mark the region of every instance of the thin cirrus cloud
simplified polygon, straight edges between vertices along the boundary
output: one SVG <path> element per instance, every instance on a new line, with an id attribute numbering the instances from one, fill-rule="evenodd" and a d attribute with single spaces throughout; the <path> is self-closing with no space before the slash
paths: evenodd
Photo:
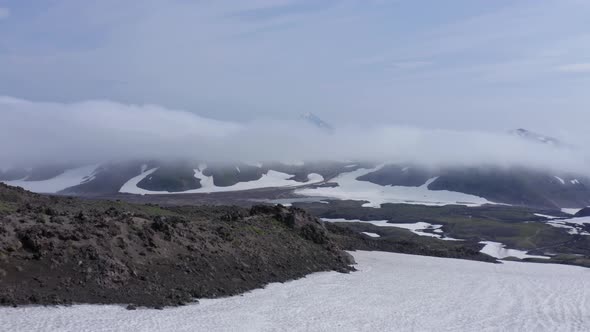
<path id="1" fill-rule="evenodd" d="M 401 69 L 416 69 L 426 67 L 432 65 L 432 62 L 428 61 L 399 61 L 401 62 L 396 62 L 392 64 L 393 69 L 394 68 Z"/>
<path id="2" fill-rule="evenodd" d="M 381 123 L 460 130 L 473 129 L 498 131 L 521 127 L 557 136 L 565 132 L 585 131 L 589 116 L 588 75 L 571 75 L 587 72 L 580 54 L 590 53 L 589 3 L 576 0 L 548 1 L 432 1 L 427 12 L 420 1 L 303 0 L 205 1 L 176 1 L 106 0 L 89 3 L 73 0 L 11 2 L 12 16 L 0 24 L 0 94 L 34 100 L 65 101 L 104 99 L 131 104 L 153 104 L 196 112 L 202 116 L 229 121 L 246 121 L 259 118 L 286 119 L 308 111 L 322 115 L 336 124 L 353 122 L 374 125 Z M 568 119 L 557 123 L 555 118 Z"/>
<path id="3" fill-rule="evenodd" d="M 575 73 L 590 73 L 590 62 L 586 63 L 577 63 L 561 65 L 557 67 L 557 70 L 562 71 L 560 72 Z"/>

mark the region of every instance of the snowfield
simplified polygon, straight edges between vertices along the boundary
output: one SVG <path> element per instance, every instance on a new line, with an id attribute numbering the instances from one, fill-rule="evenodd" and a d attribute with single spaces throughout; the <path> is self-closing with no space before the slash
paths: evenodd
<path id="1" fill-rule="evenodd" d="M 590 225 L 590 217 L 577 217 L 579 218 L 561 219 L 552 219 L 544 222 L 554 227 L 567 229 L 567 233 L 574 235 L 579 235 L 590 236 L 590 232 L 585 230 L 588 225 Z"/>
<path id="2" fill-rule="evenodd" d="M 330 218 L 320 218 L 326 222 L 341 222 L 364 223 L 369 223 L 376 226 L 383 227 L 393 227 L 406 229 L 415 234 L 421 236 L 432 237 L 437 238 L 442 240 L 453 241 L 463 241 L 461 240 L 452 238 L 441 235 L 444 232 L 440 229 L 443 225 L 433 224 L 435 225 L 426 222 L 406 223 L 389 223 L 388 220 L 377 220 L 367 221 L 356 219 Z M 428 233 L 423 231 L 428 229 L 429 230 L 433 230 L 434 233 Z"/>
<path id="3" fill-rule="evenodd" d="M 0 309 L 0 325 L 4 331 L 278 331 L 584 331 L 590 330 L 590 269 L 561 265 L 507 262 L 500 264 L 379 252 L 353 252 L 360 271 L 348 274 L 329 272 L 312 274 L 306 278 L 282 284 L 273 284 L 240 296 L 211 300 L 202 300 L 200 304 L 162 310 L 144 310 L 128 311 L 119 306 L 79 305 L 71 307 L 25 307 Z"/>
<path id="4" fill-rule="evenodd" d="M 472 195 L 456 192 L 444 190 L 429 190 L 428 186 L 438 179 L 436 178 L 429 179 L 426 183 L 419 187 L 401 186 L 383 186 L 366 181 L 359 181 L 357 178 L 378 170 L 384 166 L 380 166 L 372 169 L 360 169 L 350 172 L 343 173 L 330 181 L 338 184 L 337 187 L 306 188 L 297 190 L 297 194 L 308 196 L 321 196 L 338 199 L 369 201 L 363 207 L 374 207 L 378 208 L 385 203 L 401 203 L 427 205 L 439 206 L 453 204 L 472 206 L 479 206 L 485 204 L 495 204 L 484 198 Z"/>
<path id="5" fill-rule="evenodd" d="M 566 181 L 565 183 L 565 180 L 557 176 L 554 176 L 554 178 L 558 180 L 561 184 L 565 185 Z"/>
<path id="6" fill-rule="evenodd" d="M 180 194 L 205 193 L 236 191 L 276 187 L 291 187 L 300 186 L 322 182 L 324 179 L 321 175 L 313 173 L 309 174 L 307 182 L 298 182 L 294 180 L 289 180 L 295 175 L 270 170 L 259 179 L 252 181 L 240 182 L 231 186 L 221 187 L 214 184 L 213 176 L 207 176 L 202 173 L 206 169 L 206 165 L 202 165 L 193 170 L 196 178 L 200 179 L 201 188 L 179 192 L 157 191 L 153 191 L 142 189 L 137 186 L 143 179 L 149 176 L 157 170 L 157 168 L 143 171 L 142 173 L 126 182 L 118 192 L 144 195 L 155 194 Z"/>
<path id="7" fill-rule="evenodd" d="M 574 215 L 581 210 L 583 209 L 581 208 L 562 208 L 561 211 L 567 214 Z"/>
<path id="8" fill-rule="evenodd" d="M 377 238 L 381 237 L 380 236 L 379 234 L 371 232 L 361 232 L 361 233 L 366 235 L 370 237 Z"/>
<path id="9" fill-rule="evenodd" d="M 521 259 L 530 258 L 550 259 L 550 257 L 545 256 L 529 255 L 526 251 L 514 249 L 507 249 L 504 244 L 496 242 L 490 241 L 483 241 L 478 242 L 485 245 L 480 251 L 480 252 L 499 259 L 505 259 L 503 258 L 513 257 Z"/>
<path id="10" fill-rule="evenodd" d="M 32 192 L 43 193 L 57 193 L 67 188 L 81 184 L 93 180 L 96 171 L 99 165 L 92 165 L 66 170 L 61 174 L 51 179 L 39 181 L 27 181 L 26 179 L 11 181 L 4 181 L 4 183 L 8 185 L 21 187 Z"/>

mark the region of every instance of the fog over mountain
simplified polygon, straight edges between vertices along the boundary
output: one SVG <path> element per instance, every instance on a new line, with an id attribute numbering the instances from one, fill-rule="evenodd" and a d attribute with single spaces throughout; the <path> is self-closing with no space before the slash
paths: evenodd
<path id="1" fill-rule="evenodd" d="M 584 146 L 563 148 L 530 140 L 502 131 L 494 132 L 425 129 L 384 123 L 372 126 L 342 125 L 329 132 L 301 120 L 284 121 L 257 119 L 245 122 L 224 122 L 201 117 L 189 112 L 169 109 L 155 105 L 131 105 L 108 101 L 89 101 L 66 104 L 29 101 L 2 96 L 0 103 L 2 114 L 2 129 L 0 133 L 1 166 L 6 167 L 60 162 L 91 163 L 139 158 L 188 159 L 212 161 L 257 161 L 360 160 L 382 162 L 409 162 L 429 166 L 468 166 L 473 165 L 522 166 L 588 174 L 588 159 Z M 588 141 L 581 138 L 572 144 Z"/>
<path id="2" fill-rule="evenodd" d="M 310 0 L 200 1 L 102 1 L 89 4 L 71 0 L 61 0 L 36 5 L 26 1 L 0 2 L 0 95 L 7 95 L 0 100 L 0 166 L 72 162 L 88 163 L 137 158 L 196 158 L 202 160 L 276 160 L 291 161 L 325 159 L 417 162 L 428 165 L 520 165 L 588 173 L 586 148 L 589 99 L 587 91 L 589 79 L 587 19 L 590 8 L 584 1 L 520 2 L 495 1 L 478 4 L 464 0 L 424 4 L 411 1 Z M 564 147 L 541 145 L 538 140 L 507 133 L 518 128 L 563 142 Z M 301 113 L 318 115 L 315 127 L 300 118 Z M 323 121 L 335 130 L 331 133 L 318 127 Z"/>

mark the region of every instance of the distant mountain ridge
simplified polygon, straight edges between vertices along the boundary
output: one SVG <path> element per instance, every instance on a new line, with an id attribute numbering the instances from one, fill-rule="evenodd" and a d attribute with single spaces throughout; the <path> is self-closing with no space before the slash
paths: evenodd
<path id="1" fill-rule="evenodd" d="M 274 161 L 261 163 L 234 162 L 230 163 L 207 163 L 203 161 L 178 160 L 174 161 L 150 160 L 123 161 L 90 165 L 56 164 L 30 168 L 0 169 L 0 181 L 36 192 L 74 195 L 163 194 L 234 192 L 266 188 L 292 188 L 296 194 L 312 196 L 328 196 L 338 199 L 364 200 L 377 207 L 380 203 L 395 202 L 430 205 L 453 204 L 466 205 L 495 203 L 524 206 L 552 208 L 583 208 L 590 205 L 590 180 L 587 175 L 552 171 L 523 167 L 464 166 L 436 168 L 413 164 L 364 162 L 359 161 L 287 162 Z M 571 146 L 555 138 L 521 128 L 508 132 L 525 140 L 558 148 L 566 148 Z M 305 113 L 301 117 L 310 124 L 327 132 L 332 132 L 333 127 L 312 113 Z M 297 191 L 299 187 L 311 187 L 311 190 Z"/>
<path id="2" fill-rule="evenodd" d="M 451 192 L 453 197 L 461 197 L 481 203 L 490 202 L 513 205 L 556 209 L 563 208 L 582 208 L 590 205 L 590 179 L 585 175 L 542 171 L 520 167 L 507 168 L 491 167 L 462 167 L 434 169 L 412 164 L 389 164 L 381 165 L 365 162 L 309 162 L 292 164 L 276 162 L 253 164 L 244 163 L 210 164 L 189 161 L 165 162 L 154 160 L 110 163 L 72 168 L 72 165 L 64 165 L 61 170 L 56 166 L 41 167 L 28 170 L 11 170 L 0 173 L 0 182 L 22 187 L 32 191 L 73 195 L 110 195 L 122 193 L 143 194 L 170 194 L 224 192 L 240 192 L 246 190 L 266 188 L 289 188 L 308 187 L 308 195 L 317 196 L 336 191 L 335 199 L 364 199 L 362 187 L 375 192 L 371 195 L 383 196 L 383 203 L 393 196 L 395 202 L 412 202 L 416 204 L 455 204 L 464 205 L 469 202 L 444 200 Z M 340 187 L 337 191 L 325 189 L 314 191 L 315 187 L 320 188 Z M 349 174 L 359 174 L 351 179 Z M 16 172 L 21 178 L 14 179 Z"/>
<path id="3" fill-rule="evenodd" d="M 565 147 L 570 145 L 563 142 L 556 138 L 533 132 L 522 128 L 509 131 L 510 134 L 520 137 L 533 142 L 541 143 L 551 145 L 557 147 Z"/>

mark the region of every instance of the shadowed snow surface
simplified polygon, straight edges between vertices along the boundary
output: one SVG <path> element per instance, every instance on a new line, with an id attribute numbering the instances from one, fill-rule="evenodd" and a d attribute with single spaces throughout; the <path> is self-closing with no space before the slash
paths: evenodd
<path id="1" fill-rule="evenodd" d="M 77 305 L 72 307 L 46 308 L 40 307 L 0 308 L 0 326 L 7 331 L 280 331 L 539 331 L 590 331 L 590 270 L 579 267 L 544 264 L 509 262 L 499 264 L 378 252 L 353 252 L 359 272 L 344 274 L 333 272 L 316 273 L 306 278 L 283 284 L 275 284 L 243 295 L 224 299 L 202 300 L 200 304 L 162 310 L 145 310 L 128 311 L 118 306 Z"/>
<path id="2" fill-rule="evenodd" d="M 582 209 L 580 208 L 561 208 L 562 212 L 572 215 L 574 215 Z"/>
<path id="3" fill-rule="evenodd" d="M 384 186 L 366 181 L 357 180 L 359 177 L 377 171 L 384 166 L 379 166 L 373 169 L 359 169 L 351 172 L 343 173 L 329 181 L 339 185 L 335 187 L 330 187 L 308 188 L 297 190 L 296 193 L 307 196 L 321 196 L 338 199 L 355 200 L 368 201 L 362 206 L 379 208 L 383 203 L 400 203 L 439 206 L 454 204 L 470 206 L 479 206 L 485 204 L 493 204 L 493 203 L 481 197 L 462 193 L 444 190 L 431 190 L 427 187 L 438 179 L 436 178 L 430 179 L 421 186 L 417 187 L 399 186 Z"/>
<path id="4" fill-rule="evenodd" d="M 51 179 L 38 181 L 27 181 L 26 179 L 11 181 L 1 181 L 8 185 L 21 187 L 32 192 L 45 193 L 56 193 L 70 187 L 78 185 L 92 180 L 95 173 L 99 165 L 91 165 L 78 168 L 66 170 L 61 174 Z"/>
<path id="5" fill-rule="evenodd" d="M 231 186 L 221 187 L 214 184 L 213 176 L 207 176 L 202 173 L 206 166 L 202 166 L 198 169 L 194 169 L 195 177 L 201 180 L 201 188 L 179 192 L 155 191 L 146 190 L 138 187 L 139 182 L 153 173 L 158 169 L 156 168 L 150 169 L 135 177 L 126 182 L 118 192 L 124 193 L 139 194 L 143 195 L 150 194 L 177 194 L 221 192 L 247 190 L 265 188 L 278 187 L 299 186 L 321 182 L 325 179 L 321 175 L 313 173 L 308 174 L 308 182 L 299 182 L 290 179 L 295 175 L 270 170 L 259 179 L 253 181 L 239 182 Z"/>

